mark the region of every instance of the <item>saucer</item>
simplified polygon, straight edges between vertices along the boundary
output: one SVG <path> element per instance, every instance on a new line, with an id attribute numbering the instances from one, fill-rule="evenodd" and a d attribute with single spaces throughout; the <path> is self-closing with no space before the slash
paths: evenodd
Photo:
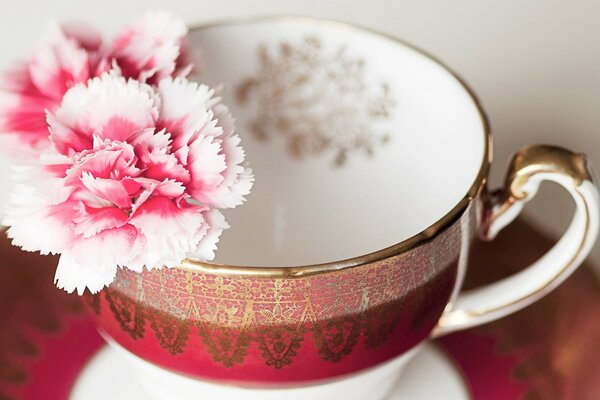
<path id="1" fill-rule="evenodd" d="M 448 355 L 433 344 L 426 344 L 410 363 L 398 380 L 393 393 L 388 396 L 385 400 L 399 400 L 403 399 L 420 400 L 438 399 L 442 398 L 446 400 L 466 400 L 472 398 L 467 385 L 454 362 Z M 111 348 L 104 346 L 88 363 L 79 376 L 68 400 L 147 400 L 140 396 L 142 390 L 132 373 Z M 436 381 L 435 385 L 430 384 L 432 375 Z M 197 398 L 204 399 L 200 393 Z"/>

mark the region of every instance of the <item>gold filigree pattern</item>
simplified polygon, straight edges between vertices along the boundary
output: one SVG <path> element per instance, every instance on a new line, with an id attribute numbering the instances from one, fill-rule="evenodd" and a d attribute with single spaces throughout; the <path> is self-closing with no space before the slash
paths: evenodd
<path id="1" fill-rule="evenodd" d="M 123 293 L 116 290 L 107 290 L 105 293 L 105 298 L 115 318 L 123 331 L 130 335 L 132 339 L 138 339 L 144 337 L 145 327 L 145 319 L 141 303 Z"/>
<path id="2" fill-rule="evenodd" d="M 313 335 L 316 345 L 323 360 L 333 362 L 337 362 L 351 353 L 356 343 L 361 332 L 361 321 L 355 317 L 349 316 L 345 316 L 336 319 L 325 321 L 315 323 L 313 329 Z"/>
<path id="3" fill-rule="evenodd" d="M 418 335 L 434 325 L 453 287 L 460 244 L 460 224 L 455 224 L 436 239 L 408 253 L 358 268 L 311 276 L 300 279 L 265 279 L 250 277 L 212 275 L 197 271 L 178 269 L 152 270 L 139 274 L 124 270 L 119 272 L 115 281 L 100 297 L 108 303 L 108 307 L 89 305 L 97 313 L 110 310 L 118 329 L 135 341 L 148 337 L 144 327 L 150 328 L 156 341 L 172 355 L 183 355 L 192 337 L 196 346 L 201 345 L 213 362 L 227 368 L 243 365 L 251 349 L 269 368 L 282 369 L 292 364 L 308 340 L 315 349 L 316 353 L 325 363 L 337 363 L 352 353 L 361 342 L 366 350 L 376 352 L 398 335 Z M 108 316 L 101 314 L 98 319 L 106 330 Z M 431 258 L 446 261 L 430 262 Z"/>
<path id="4" fill-rule="evenodd" d="M 198 332 L 202 339 L 209 353 L 215 362 L 219 363 L 229 368 L 236 364 L 241 364 L 247 355 L 248 349 L 251 343 L 251 336 L 248 328 L 248 324 L 243 321 L 251 315 L 251 302 L 244 304 L 244 302 L 228 303 L 223 299 L 217 302 L 216 305 L 208 304 L 207 309 L 209 317 L 207 321 L 202 321 L 199 317 L 197 320 Z M 215 288 L 222 293 L 223 286 Z M 241 329 L 233 328 L 240 325 Z"/>
<path id="5" fill-rule="evenodd" d="M 284 326 L 263 326 L 257 332 L 256 339 L 263 358 L 266 365 L 279 369 L 291 364 L 293 359 L 295 358 L 304 338 L 304 333 L 302 327 Z"/>
<path id="6" fill-rule="evenodd" d="M 365 316 L 365 345 L 367 349 L 375 351 L 382 347 L 385 344 L 396 329 L 401 320 L 404 308 L 404 301 L 382 305 L 377 312 L 372 312 L 370 318 Z"/>
<path id="7" fill-rule="evenodd" d="M 390 133 L 383 132 L 378 125 L 390 119 L 395 102 L 388 84 L 384 83 L 374 87 L 368 86 L 365 74 L 366 66 L 364 60 L 351 54 L 345 45 L 330 50 L 316 36 L 309 36 L 299 43 L 281 42 L 275 52 L 265 45 L 258 47 L 259 68 L 254 77 L 247 78 L 237 86 L 236 99 L 243 105 L 256 104 L 256 115 L 248 127 L 258 140 L 267 140 L 276 135 L 284 137 L 290 153 L 297 158 L 333 152 L 335 166 L 342 166 L 352 152 L 360 152 L 372 155 L 378 147 L 390 140 Z"/>
<path id="8" fill-rule="evenodd" d="M 252 339 L 248 331 L 245 330 L 239 331 L 233 328 L 219 326 L 215 324 L 210 324 L 198 323 L 198 332 L 214 362 L 221 364 L 228 368 L 232 367 L 236 364 L 242 364 L 247 354 Z"/>
<path id="9" fill-rule="evenodd" d="M 190 323 L 186 320 L 178 320 L 158 318 L 150 317 L 150 324 L 161 346 L 169 351 L 173 355 L 180 353 L 182 353 L 189 337 L 190 333 Z"/>
<path id="10" fill-rule="evenodd" d="M 275 280 L 273 289 L 274 303 L 272 307 L 264 308 L 257 310 L 260 317 L 256 338 L 263 358 L 267 366 L 272 366 L 278 370 L 291 363 L 302 343 L 304 338 L 304 331 L 303 326 L 306 319 L 304 314 L 299 316 L 297 314 L 302 311 L 297 304 L 286 302 L 282 304 L 282 298 L 284 293 L 289 293 L 289 287 L 284 286 L 282 280 Z"/>

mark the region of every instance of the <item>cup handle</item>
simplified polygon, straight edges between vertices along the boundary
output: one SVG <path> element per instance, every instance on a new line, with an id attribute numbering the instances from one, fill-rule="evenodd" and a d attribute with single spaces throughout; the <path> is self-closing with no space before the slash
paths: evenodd
<path id="1" fill-rule="evenodd" d="M 561 284 L 582 262 L 590 252 L 598 234 L 599 226 L 599 198 L 598 187 L 594 184 L 584 155 L 574 153 L 559 147 L 543 145 L 525 146 L 513 158 L 508 171 L 504 189 L 484 195 L 480 226 L 480 234 L 484 240 L 491 240 L 502 229 L 517 217 L 525 204 L 534 197 L 541 182 L 548 181 L 558 183 L 570 193 L 577 205 L 571 224 L 560 240 L 543 256 L 527 268 L 511 276 L 494 283 L 475 289 L 460 293 L 455 302 L 446 309 L 431 336 L 436 337 L 458 330 L 468 328 L 495 320 L 517 311 L 535 302 Z"/>

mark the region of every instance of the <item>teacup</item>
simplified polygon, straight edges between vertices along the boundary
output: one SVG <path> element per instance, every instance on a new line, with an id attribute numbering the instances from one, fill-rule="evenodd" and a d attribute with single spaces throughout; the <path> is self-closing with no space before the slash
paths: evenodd
<path id="1" fill-rule="evenodd" d="M 337 397 L 347 400 L 384 399 L 406 363 L 427 339 L 500 318 L 539 299 L 567 278 L 586 256 L 598 235 L 598 193 L 582 155 L 552 146 L 529 146 L 518 152 L 511 163 L 504 188 L 490 193 L 485 186 L 491 160 L 491 138 L 484 112 L 468 86 L 437 60 L 395 38 L 341 23 L 301 18 L 261 18 L 199 27 L 191 30 L 190 47 L 201 54 L 201 81 L 222 86 L 222 98 L 231 107 L 257 181 L 247 204 L 226 215 L 232 227 L 222 235 L 216 263 L 185 260 L 180 267 L 136 273 L 121 270 L 111 287 L 86 300 L 109 344 L 131 362 L 152 399 L 295 399 L 330 400 Z M 571 227 L 552 250 L 526 270 L 500 282 L 465 293 L 459 292 L 468 262 L 469 247 L 476 235 L 490 239 L 517 215 L 544 180 L 558 183 L 571 193 L 577 206 Z"/>

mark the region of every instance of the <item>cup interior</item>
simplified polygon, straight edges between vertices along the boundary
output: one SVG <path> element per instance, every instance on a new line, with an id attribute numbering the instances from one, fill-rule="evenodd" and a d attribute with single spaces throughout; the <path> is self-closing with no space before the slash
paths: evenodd
<path id="1" fill-rule="evenodd" d="M 233 265 L 260 266 L 297 266 L 343 260 L 380 250 L 412 237 L 435 223 L 459 203 L 476 181 L 487 154 L 485 121 L 477 103 L 461 82 L 443 66 L 417 50 L 392 38 L 343 24 L 294 18 L 271 18 L 197 28 L 190 33 L 190 47 L 200 58 L 199 82 L 221 87 L 221 96 L 235 116 L 237 129 L 256 177 L 255 186 L 245 205 L 224 213 L 231 226 L 222 236 L 215 262 Z"/>

